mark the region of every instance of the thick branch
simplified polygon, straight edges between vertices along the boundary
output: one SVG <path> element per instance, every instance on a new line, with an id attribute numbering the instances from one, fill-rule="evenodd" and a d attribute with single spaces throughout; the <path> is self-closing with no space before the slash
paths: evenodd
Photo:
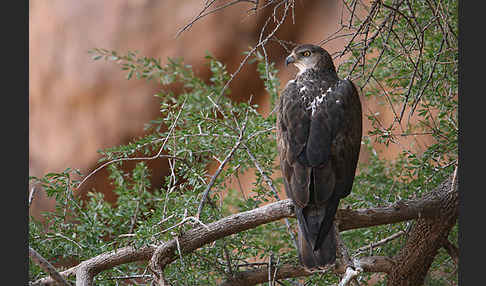
<path id="1" fill-rule="evenodd" d="M 420 218 L 431 218 L 439 215 L 442 201 L 441 200 L 441 196 L 412 200 L 405 200 L 399 201 L 387 207 L 351 210 L 353 209 L 341 209 L 337 211 L 336 218 L 339 222 L 339 230 L 342 231 L 352 229 L 368 227 L 373 226 L 400 222 Z"/>
<path id="2" fill-rule="evenodd" d="M 190 230 L 181 234 L 178 238 L 183 255 L 189 253 L 202 246 L 226 236 L 253 228 L 260 225 L 288 217 L 295 217 L 292 202 L 288 199 L 275 202 L 259 208 L 229 216 L 213 223 L 207 224 L 207 228 L 202 226 Z M 347 209 L 338 210 L 336 217 L 340 231 L 399 222 L 419 218 L 431 218 L 439 215 L 444 194 L 439 192 L 437 196 L 427 197 L 422 200 L 411 200 L 396 203 L 389 207 L 353 210 Z M 89 283 L 84 285 L 88 285 L 95 275 L 102 271 L 118 265 L 142 260 L 146 261 L 150 259 L 154 253 L 156 246 L 149 246 L 137 249 L 131 247 L 127 247 L 99 255 L 60 273 L 64 278 L 76 274 Z M 159 246 L 158 263 L 162 269 L 177 258 L 177 250 L 176 239 Z M 50 276 L 36 281 L 32 285 L 49 285 L 54 282 Z"/>
<path id="3" fill-rule="evenodd" d="M 183 254 L 191 252 L 200 247 L 223 237 L 257 227 L 257 226 L 287 217 L 293 216 L 293 206 L 290 200 L 283 200 L 252 210 L 232 215 L 215 222 L 207 224 L 207 228 L 202 226 L 188 231 L 182 234 L 178 237 L 179 243 Z M 85 261 L 74 267 L 60 273 L 63 277 L 67 277 L 76 274 L 78 285 L 92 285 L 93 277 L 102 271 L 118 265 L 138 261 L 145 261 L 150 259 L 158 247 L 153 246 L 149 246 L 141 248 L 127 247 L 121 248 L 111 252 L 107 252 Z M 176 238 L 164 244 L 159 246 L 157 251 L 160 258 L 159 264 L 162 268 L 177 258 L 177 249 Z M 36 281 L 31 285 L 51 285 L 53 282 L 52 278 L 46 277 Z"/>
<path id="4" fill-rule="evenodd" d="M 94 276 L 103 271 L 114 267 L 118 265 L 124 264 L 135 261 L 148 260 L 154 251 L 155 247 L 148 246 L 136 249 L 130 246 L 131 247 L 126 247 L 102 254 L 83 262 L 76 266 L 76 286 L 82 286 L 93 285 Z"/>
<path id="5" fill-rule="evenodd" d="M 439 249 L 447 238 L 451 228 L 455 225 L 458 215 L 458 202 L 457 181 L 455 176 L 451 176 L 448 180 L 444 182 L 434 191 L 426 195 L 426 198 L 438 198 L 441 203 L 438 216 L 431 218 L 422 218 L 418 220 L 411 230 L 406 244 L 395 258 L 397 265 L 393 270 L 388 277 L 388 281 L 389 285 L 405 286 L 406 285 L 422 285 L 430 267 Z"/>
<path id="6" fill-rule="evenodd" d="M 136 248 L 130 246 L 118 249 L 114 251 L 104 253 L 83 262 L 71 268 L 61 272 L 59 274 L 66 278 L 79 273 L 80 276 L 85 277 L 86 281 L 92 281 L 93 277 L 100 272 L 111 268 L 115 266 L 131 262 L 150 259 L 155 247 L 144 247 L 136 249 Z M 55 283 L 51 277 L 45 277 L 34 282 L 30 285 L 54 285 Z M 85 283 L 80 285 L 86 285 Z"/>
<path id="7" fill-rule="evenodd" d="M 257 269 L 249 270 L 236 273 L 233 277 L 223 282 L 220 286 L 239 286 L 254 285 L 268 281 L 268 265 L 266 265 Z M 315 273 L 307 269 L 300 265 L 281 265 L 283 266 L 278 266 L 275 278 L 276 280 L 281 279 L 291 278 L 311 275 Z"/>
<path id="8" fill-rule="evenodd" d="M 183 254 L 191 252 L 200 247 L 206 244 L 232 234 L 241 232 L 258 226 L 267 223 L 287 217 L 292 216 L 294 211 L 293 206 L 290 200 L 285 200 L 269 204 L 265 206 L 252 210 L 232 215 L 207 225 L 207 229 L 203 227 L 199 227 L 188 231 L 179 236 L 179 242 Z M 164 245 L 159 254 L 160 259 L 159 262 L 162 269 L 177 258 L 176 253 L 177 248 L 175 238 Z"/>

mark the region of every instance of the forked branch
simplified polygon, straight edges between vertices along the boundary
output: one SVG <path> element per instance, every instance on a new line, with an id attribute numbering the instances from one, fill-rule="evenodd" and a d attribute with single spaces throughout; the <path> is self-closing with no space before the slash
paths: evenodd
<path id="1" fill-rule="evenodd" d="M 291 201 L 287 199 L 268 204 L 252 210 L 231 215 L 215 222 L 210 223 L 205 226 L 199 226 L 187 231 L 175 238 L 158 246 L 153 245 L 140 248 L 126 247 L 98 255 L 60 273 L 61 276 L 65 278 L 76 274 L 77 285 L 93 285 L 93 279 L 100 272 L 122 264 L 138 261 L 150 261 L 157 249 L 157 259 L 152 259 L 152 263 L 157 266 L 158 271 L 162 271 L 169 264 L 178 258 L 178 241 L 182 255 L 187 254 L 207 244 L 227 236 L 254 228 L 260 225 L 289 217 L 294 217 L 294 209 Z M 427 196 L 423 199 L 401 201 L 387 207 L 354 210 L 346 209 L 341 209 L 337 211 L 336 220 L 340 231 L 393 223 L 420 218 L 434 218 L 441 214 L 444 202 L 451 197 L 451 192 L 457 192 L 457 188 L 450 188 L 445 190 L 441 187 L 440 191 L 434 191 L 433 195 Z M 388 258 L 378 258 L 374 256 L 370 258 L 360 258 L 353 263 L 360 266 L 365 271 L 373 271 L 386 272 L 391 262 Z M 50 285 L 55 282 L 50 276 L 35 281 L 32 285 Z M 277 273 L 277 277 L 282 277 L 279 271 L 288 270 L 289 275 L 296 275 L 297 268 L 281 268 Z M 299 271 L 299 276 L 311 275 L 305 271 Z M 267 278 L 268 272 L 262 270 Z M 452 182 L 452 176 L 446 181 Z"/>

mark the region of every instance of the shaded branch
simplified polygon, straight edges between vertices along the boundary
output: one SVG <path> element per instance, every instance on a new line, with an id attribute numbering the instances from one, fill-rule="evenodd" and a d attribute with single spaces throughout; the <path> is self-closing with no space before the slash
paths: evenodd
<path id="1" fill-rule="evenodd" d="M 334 231 L 336 239 L 337 251 L 336 255 L 339 259 L 337 263 L 335 263 L 337 267 L 337 272 L 345 272 L 338 285 L 339 286 L 345 286 L 349 284 L 362 270 L 362 268 L 355 266 L 354 261 L 352 261 L 349 255 L 349 252 L 345 244 L 339 231 Z"/>
<path id="2" fill-rule="evenodd" d="M 238 272 L 232 277 L 220 284 L 220 286 L 240 286 L 253 285 L 264 282 L 268 281 L 268 264 L 256 269 Z M 273 266 L 276 270 L 275 280 L 305 276 L 309 276 L 315 273 L 307 269 L 300 265 L 282 265 L 280 266 Z"/>
<path id="3" fill-rule="evenodd" d="M 459 263 L 459 251 L 458 247 L 453 244 L 448 240 L 444 240 L 442 246 L 447 252 L 450 256 L 456 265 L 460 264 Z"/>
<path id="4" fill-rule="evenodd" d="M 268 265 L 263 265 L 260 268 L 239 272 L 219 285 L 222 286 L 233 286 L 254 285 L 268 281 Z M 369 257 L 362 257 L 358 259 L 355 259 L 354 264 L 359 267 L 368 272 L 389 272 L 395 264 L 391 258 L 383 256 L 371 256 Z M 309 276 L 318 273 L 322 273 L 322 270 L 316 270 L 312 271 L 300 265 L 295 265 L 286 264 L 272 267 L 277 269 L 274 278 L 276 280 L 299 277 Z M 328 267 L 326 271 L 332 270 L 332 267 Z"/>

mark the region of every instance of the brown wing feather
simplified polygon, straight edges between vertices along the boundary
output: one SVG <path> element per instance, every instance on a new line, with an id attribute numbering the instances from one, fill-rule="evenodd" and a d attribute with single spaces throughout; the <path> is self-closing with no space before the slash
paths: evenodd
<path id="1" fill-rule="evenodd" d="M 277 117 L 277 137 L 281 163 L 281 167 L 286 187 L 287 196 L 293 199 L 294 203 L 303 207 L 309 202 L 309 193 L 301 190 L 305 190 L 309 188 L 310 169 L 298 161 L 298 156 L 304 151 L 309 133 L 310 118 L 306 112 L 302 112 L 301 102 L 298 96 L 298 91 L 295 83 L 289 83 L 282 93 L 279 104 L 279 111 Z"/>
<path id="2" fill-rule="evenodd" d="M 319 232 L 315 246 L 318 247 L 323 243 L 331 228 L 332 224 L 340 199 L 346 197 L 351 192 L 358 160 L 361 143 L 362 129 L 362 111 L 358 93 L 353 83 L 348 80 L 339 81 L 335 90 L 331 93 L 329 98 L 330 104 L 334 104 L 332 108 L 328 108 L 327 112 L 334 122 L 328 123 L 332 126 L 332 140 L 330 148 L 330 159 L 323 169 L 330 168 L 334 179 L 334 185 L 327 184 L 326 174 L 319 175 L 315 174 L 316 182 L 315 187 L 319 196 L 329 201 L 325 208 L 324 218 L 320 226 Z M 324 203 L 324 199 L 320 202 Z"/>
<path id="3" fill-rule="evenodd" d="M 277 116 L 277 137 L 280 156 L 282 173 L 284 178 L 286 194 L 294 201 L 296 208 L 296 214 L 299 224 L 299 256 L 302 263 L 308 267 L 312 267 L 331 263 L 335 258 L 335 240 L 329 236 L 336 210 L 340 199 L 344 197 L 350 193 L 352 186 L 361 143 L 361 105 L 357 91 L 350 80 L 339 81 L 332 91 L 326 94 L 326 99 L 312 116 L 305 106 L 295 83 L 289 83 L 281 95 L 279 105 L 279 112 Z M 327 89 L 330 84 L 326 84 L 323 88 Z M 317 97 L 318 93 L 310 96 Z"/>

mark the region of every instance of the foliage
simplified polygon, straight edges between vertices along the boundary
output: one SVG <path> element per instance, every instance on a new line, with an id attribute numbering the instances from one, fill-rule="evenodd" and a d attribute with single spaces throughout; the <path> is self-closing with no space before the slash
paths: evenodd
<path id="1" fill-rule="evenodd" d="M 265 118 L 256 111 L 258 106 L 252 102 L 234 103 L 226 97 L 217 98 L 229 77 L 223 64 L 207 55 L 208 63 L 212 75 L 208 83 L 195 76 L 190 66 L 183 64 L 181 60 L 169 60 L 164 67 L 155 59 L 137 56 L 132 51 L 122 57 L 113 51 L 94 49 L 95 59 L 104 58 L 118 62 L 128 73 L 128 79 L 132 76 L 149 79 L 156 78 L 164 85 L 180 82 L 183 91 L 177 95 L 163 90 L 156 95 L 160 100 L 161 117 L 147 124 L 147 135 L 128 144 L 99 151 L 103 156 L 102 161 L 109 162 L 110 178 L 117 194 L 116 205 L 107 204 L 100 193 L 90 193 L 87 202 L 73 196 L 73 190 L 79 187 L 80 181 L 71 179 L 73 173 L 69 170 L 60 174 L 49 174 L 41 178 L 30 178 L 34 183 L 41 184 L 50 196 L 55 196 L 58 202 L 56 212 L 44 214 L 49 222 L 47 226 L 30 219 L 30 246 L 40 249 L 43 257 L 83 260 L 109 250 L 128 245 L 140 246 L 168 241 L 176 234 L 192 227 L 191 222 L 166 231 L 187 217 L 196 215 L 201 197 L 213 174 L 208 174 L 207 168 L 215 161 L 223 162 L 230 153 L 230 157 L 210 190 L 210 204 L 206 204 L 199 218 L 205 222 L 216 220 L 231 213 L 248 210 L 274 199 L 274 195 L 263 182 L 262 174 L 255 170 L 256 181 L 251 197 L 245 200 L 237 190 L 229 189 L 227 178 L 233 178 L 249 170 L 253 165 L 250 155 L 256 159 L 265 175 L 270 176 L 277 166 L 273 165 L 276 155 L 274 131 L 275 113 Z M 169 266 L 167 279 L 176 281 L 182 279 L 188 283 L 213 283 L 228 271 L 221 256 L 222 246 L 232 253 L 238 250 L 232 259 L 234 269 L 249 258 L 263 257 L 270 251 L 276 253 L 288 246 L 289 238 L 285 227 L 278 223 L 271 223 L 233 236 L 204 247 Z M 168 158 L 171 171 L 160 190 L 151 188 L 148 169 L 143 159 L 130 173 L 124 173 L 120 167 L 124 160 L 136 153 L 151 156 L 155 153 Z M 263 62 L 263 58 L 259 53 L 256 58 L 256 67 L 265 83 L 267 90 L 275 103 L 279 84 L 273 64 L 268 66 Z M 143 272 L 145 265 L 130 265 L 103 272 L 97 276 L 97 283 L 109 285 L 116 282 L 109 277 L 120 276 L 120 273 Z M 46 274 L 32 264 L 31 274 L 32 280 Z M 296 255 L 294 251 L 282 253 L 282 263 Z M 215 272 L 214 261 L 222 265 L 220 273 Z M 231 151 L 237 145 L 245 146 Z M 280 185 L 277 179 L 273 185 Z"/>
<path id="2" fill-rule="evenodd" d="M 55 265 L 72 265 L 101 253 L 128 245 L 139 246 L 162 243 L 200 223 L 192 219 L 175 227 L 187 217 L 196 217 L 201 200 L 207 190 L 209 198 L 198 217 L 202 223 L 212 222 L 230 214 L 252 209 L 280 197 L 265 181 L 280 167 L 274 163 L 277 155 L 274 128 L 276 118 L 274 112 L 265 117 L 257 112 L 258 106 L 251 102 L 233 102 L 226 96 L 231 91 L 224 86 L 230 78 L 225 66 L 210 55 L 206 57 L 212 75 L 207 82 L 200 78 L 180 59 L 168 59 L 164 66 L 159 59 L 140 56 L 135 51 L 124 55 L 104 49 L 93 49 L 93 60 L 106 59 L 119 64 L 129 80 L 134 77 L 157 81 L 163 87 L 156 95 L 160 100 L 160 117 L 146 124 L 146 135 L 128 144 L 101 150 L 101 162 L 106 162 L 118 201 L 112 205 L 104 201 L 102 193 L 90 193 L 86 201 L 72 195 L 82 182 L 78 171 L 70 169 L 58 174 L 50 173 L 41 178 L 31 177 L 31 182 L 42 186 L 57 202 L 56 211 L 44 214 L 44 224 L 31 218 L 29 222 L 29 244 Z M 374 38 L 350 49 L 350 59 L 339 67 L 340 76 L 354 76 L 364 96 L 363 101 L 373 96 L 397 110 L 395 119 L 386 126 L 374 112 L 364 109 L 372 128 L 363 138 L 362 152 L 368 155 L 368 159 L 360 164 L 351 195 L 342 201 L 341 207 L 362 208 L 388 205 L 400 199 L 417 197 L 435 187 L 453 171 L 457 161 L 457 41 L 442 37 L 443 24 L 422 1 L 408 1 L 396 9 L 411 18 L 414 30 L 406 17 L 398 15 L 392 26 L 393 34 L 384 29 Z M 178 259 L 164 270 L 168 281 L 181 281 L 188 285 L 213 285 L 222 280 L 231 272 L 249 269 L 249 263 L 267 262 L 270 257 L 279 264 L 297 263 L 295 247 L 286 225 L 278 221 L 218 240 Z M 358 256 L 368 253 L 352 253 L 356 249 L 410 228 L 411 222 L 346 231 L 343 237 L 352 254 Z M 399 157 L 391 161 L 385 161 L 373 146 L 399 144 L 402 137 L 397 131 L 403 134 L 430 134 L 434 140 L 420 153 L 413 148 L 403 147 Z M 274 64 L 266 62 L 261 53 L 256 53 L 249 64 L 254 65 L 270 97 L 272 111 L 278 97 L 280 86 Z M 115 267 L 96 276 L 96 285 L 117 285 L 119 278 L 134 275 L 150 278 L 146 263 L 133 263 Z M 144 161 L 163 156 L 169 161 L 170 173 L 159 190 L 150 185 L 150 171 Z M 457 284 L 456 268 L 446 253 L 440 251 L 430 272 L 438 270 L 448 273 Z M 405 243 L 407 236 L 402 236 L 373 250 L 374 254 L 394 256 Z M 254 172 L 255 181 L 250 191 L 231 188 L 229 180 L 236 180 L 244 172 Z M 442 1 L 449 18 L 447 29 L 457 34 L 457 1 Z M 291 280 L 323 285 L 338 282 L 333 273 Z M 131 172 L 122 171 L 122 163 L 140 154 L 139 162 Z M 39 267 L 30 262 L 30 281 L 47 275 Z M 375 15 L 374 21 L 390 19 L 391 10 L 383 6 Z M 400 107 L 407 111 L 413 120 L 404 125 L 405 116 L 400 116 Z M 442 278 L 429 275 L 426 279 L 431 286 L 439 283 Z M 270 179 L 277 190 L 282 189 L 281 179 Z M 457 225 L 450 234 L 451 241 L 457 243 Z M 369 34 L 375 32 L 379 25 L 370 25 Z M 368 56 L 377 51 L 377 56 L 362 57 L 363 48 Z M 392 8 L 397 1 L 383 1 Z M 292 230 L 295 236 L 295 220 L 290 220 Z M 357 19 L 353 24 L 355 28 L 364 23 Z M 418 43 L 415 33 L 423 30 Z M 177 94 L 170 87 L 179 86 Z M 362 63 L 362 69 L 356 69 L 357 63 Z M 370 276 L 363 274 L 360 279 L 365 280 Z"/>
<path id="3" fill-rule="evenodd" d="M 351 195 L 344 202 L 354 208 L 387 205 L 401 199 L 418 197 L 434 188 L 453 172 L 457 165 L 458 155 L 458 103 L 457 99 L 458 85 L 457 1 L 377 1 L 374 12 L 370 12 L 368 22 L 356 20 L 355 28 L 363 27 L 363 38 L 348 45 L 352 57 L 339 68 L 342 77 L 352 77 L 364 96 L 364 101 L 372 99 L 381 101 L 394 115 L 392 119 L 387 121 L 376 111 L 363 109 L 371 127 L 364 139 L 365 146 L 369 146 L 370 159 L 360 166 Z M 344 238 L 350 248 L 355 248 L 378 241 L 400 230 L 407 230 L 412 226 L 410 222 L 344 232 Z M 441 285 L 446 281 L 457 283 L 457 268 L 443 248 L 436 257 L 426 279 L 427 285 Z M 391 161 L 383 161 L 372 146 L 396 144 L 402 150 L 398 157 Z M 406 235 L 374 250 L 375 254 L 394 256 L 406 242 Z M 451 232 L 450 238 L 457 246 L 457 224 Z M 430 140 L 424 146 L 416 139 L 421 136 L 429 136 Z M 429 274 L 438 271 L 449 274 L 444 277 Z M 344 1 L 350 4 L 356 1 Z"/>

